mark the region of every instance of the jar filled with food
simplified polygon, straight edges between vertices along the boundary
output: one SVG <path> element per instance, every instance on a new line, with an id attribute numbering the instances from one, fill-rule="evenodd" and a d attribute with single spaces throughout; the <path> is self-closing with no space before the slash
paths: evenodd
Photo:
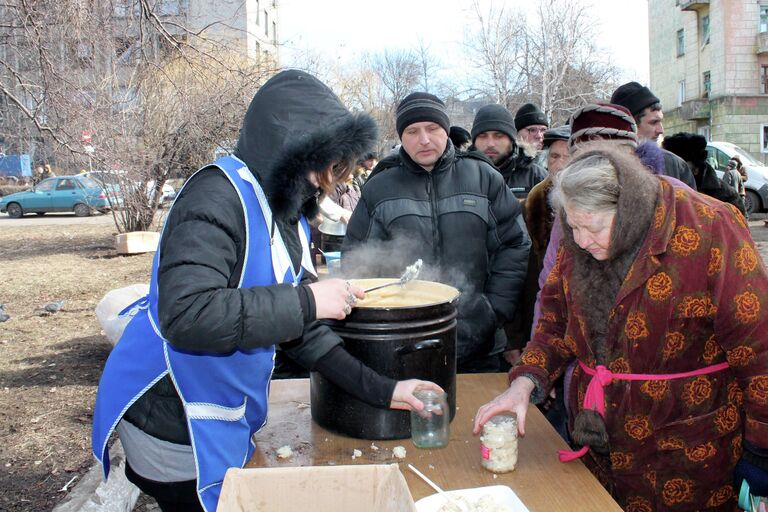
<path id="1" fill-rule="evenodd" d="M 517 419 L 514 413 L 495 415 L 484 424 L 480 439 L 481 445 L 481 463 L 484 468 L 496 473 L 505 473 L 515 469 L 518 457 L 517 426 Z"/>
<path id="2" fill-rule="evenodd" d="M 437 392 L 430 390 L 415 391 L 414 396 L 424 404 L 424 409 L 420 411 L 411 410 L 411 433 L 413 444 L 419 448 L 439 448 L 447 445 L 449 438 L 449 428 L 450 414 L 447 401 L 447 394 L 443 392 Z"/>

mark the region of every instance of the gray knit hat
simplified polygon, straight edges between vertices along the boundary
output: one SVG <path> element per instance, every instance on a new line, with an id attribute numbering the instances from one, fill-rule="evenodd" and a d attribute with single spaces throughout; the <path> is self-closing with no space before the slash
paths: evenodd
<path id="1" fill-rule="evenodd" d="M 479 134 L 490 131 L 497 131 L 505 134 L 514 141 L 517 133 L 514 124 L 512 113 L 502 105 L 496 104 L 491 104 L 482 107 L 477 112 L 474 119 L 471 131 L 472 144 Z"/>
<path id="2" fill-rule="evenodd" d="M 450 124 L 445 103 L 434 95 L 424 92 L 413 92 L 401 101 L 396 110 L 396 130 L 400 138 L 402 138 L 402 134 L 406 127 L 417 122 L 433 122 L 441 126 L 448 134 L 450 129 Z"/>

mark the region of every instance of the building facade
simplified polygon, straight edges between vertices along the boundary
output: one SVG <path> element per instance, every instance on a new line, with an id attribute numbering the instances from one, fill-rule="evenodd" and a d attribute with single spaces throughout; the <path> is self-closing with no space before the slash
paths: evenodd
<path id="1" fill-rule="evenodd" d="M 727 141 L 742 147 L 762 162 L 768 162 L 768 0 L 649 0 L 650 76 L 650 87 L 661 100 L 665 115 L 665 132 L 670 134 L 682 131 L 700 133 L 710 140 Z"/>
<path id="2" fill-rule="evenodd" d="M 80 130 L 95 130 L 85 115 L 100 108 L 107 113 L 94 115 L 103 120 L 126 111 L 140 109 L 136 78 L 144 69 L 156 67 L 180 49 L 193 58 L 200 52 L 241 57 L 266 69 L 275 69 L 279 66 L 278 43 L 278 0 L 119 0 L 91 3 L 87 9 L 80 0 L 62 0 L 58 5 L 48 4 L 43 8 L 15 1 L 0 5 L 0 57 L 7 71 L 0 77 L 0 152 L 30 155 L 35 163 L 51 162 L 62 140 L 78 147 L 77 135 Z M 61 137 L 55 144 L 46 143 L 42 133 L 51 124 L 51 132 Z"/>

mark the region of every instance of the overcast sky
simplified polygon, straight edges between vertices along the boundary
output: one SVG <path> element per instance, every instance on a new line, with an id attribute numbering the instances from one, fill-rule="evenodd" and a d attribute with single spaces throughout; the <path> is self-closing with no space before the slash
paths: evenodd
<path id="1" fill-rule="evenodd" d="M 473 17 L 470 0 L 386 0 L 382 2 L 372 2 L 364 0 L 279 0 L 279 37 L 284 46 L 281 51 L 284 66 L 298 65 L 298 55 L 309 49 L 337 59 L 341 65 L 346 61 L 352 61 L 363 52 L 376 52 L 417 47 L 419 37 L 426 43 L 444 68 L 460 64 L 467 59 L 462 47 L 465 31 Z M 597 20 L 597 44 L 623 73 L 622 81 L 633 80 L 648 84 L 648 53 L 647 0 L 584 0 Z M 503 4 L 508 8 L 521 9 L 536 3 L 529 0 L 494 0 L 493 5 L 497 8 Z M 481 0 L 481 5 L 489 5 L 492 0 Z"/>

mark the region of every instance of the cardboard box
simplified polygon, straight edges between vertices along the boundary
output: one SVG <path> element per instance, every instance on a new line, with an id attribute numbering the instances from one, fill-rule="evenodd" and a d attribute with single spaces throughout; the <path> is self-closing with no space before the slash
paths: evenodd
<path id="1" fill-rule="evenodd" d="M 156 251 L 159 241 L 160 234 L 156 232 L 137 231 L 133 232 L 118 234 L 115 238 L 115 246 L 118 254 L 136 254 Z"/>
<path id="2" fill-rule="evenodd" d="M 231 469 L 226 473 L 217 511 L 222 512 L 305 512 L 309 510 L 315 512 L 417 512 L 404 477 L 396 464 L 380 465 L 316 466 L 303 467 Z"/>

